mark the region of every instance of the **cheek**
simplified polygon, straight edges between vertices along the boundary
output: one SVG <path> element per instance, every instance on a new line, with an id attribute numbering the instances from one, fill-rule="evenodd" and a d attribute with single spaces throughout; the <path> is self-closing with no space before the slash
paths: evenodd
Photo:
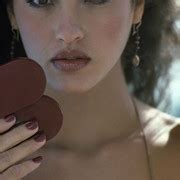
<path id="1" fill-rule="evenodd" d="M 114 19 L 110 18 L 112 19 L 106 21 L 102 27 L 101 33 L 102 31 L 107 40 L 114 42 L 118 40 L 119 37 L 120 39 L 120 35 L 122 31 L 122 24 L 118 18 Z"/>
<path id="2" fill-rule="evenodd" d="M 103 22 L 97 31 L 98 31 L 98 35 L 99 41 L 104 47 L 104 51 L 109 53 L 108 55 L 114 57 L 115 59 L 119 58 L 122 52 L 125 47 L 129 34 L 130 26 L 130 22 L 128 26 L 129 19 L 124 19 L 120 17 L 109 17 Z M 107 55 L 107 53 L 105 54 Z"/>
<path id="3" fill-rule="evenodd" d="M 123 5 L 123 1 L 119 1 L 118 4 L 113 5 L 112 9 L 109 10 L 109 12 L 104 13 L 105 15 L 101 17 L 97 24 L 96 23 L 98 29 L 99 33 L 98 33 L 101 38 L 102 39 L 106 39 L 111 45 L 114 44 L 113 46 L 121 46 L 125 44 L 127 39 L 128 38 L 131 25 L 132 18 L 131 9 L 129 6 L 130 5 L 126 2 L 125 1 Z"/>
<path id="4" fill-rule="evenodd" d="M 32 14 L 26 13 L 23 11 L 17 11 L 16 13 L 16 17 L 19 28 L 24 46 L 24 47 L 29 58 L 36 59 L 34 58 L 39 59 L 39 55 L 46 52 L 44 52 L 46 48 L 42 45 L 46 45 L 47 38 L 45 25 L 44 25 L 45 23 L 34 17 L 32 17 Z"/>

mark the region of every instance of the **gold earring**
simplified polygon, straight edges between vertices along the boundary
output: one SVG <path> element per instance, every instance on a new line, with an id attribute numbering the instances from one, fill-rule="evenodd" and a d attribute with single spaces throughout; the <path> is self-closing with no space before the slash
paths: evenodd
<path id="1" fill-rule="evenodd" d="M 18 42 L 20 38 L 20 34 L 18 29 L 12 28 L 12 31 L 13 35 L 17 42 Z"/>
<path id="2" fill-rule="evenodd" d="M 19 41 L 20 34 L 19 36 L 19 30 L 12 27 L 12 38 L 11 45 L 10 56 L 12 60 L 15 56 L 15 43 Z"/>
<path id="3" fill-rule="evenodd" d="M 136 48 L 135 55 L 132 61 L 133 65 L 136 67 L 138 67 L 140 63 L 140 57 L 138 55 L 138 51 L 140 48 L 139 44 L 140 46 L 140 40 L 139 29 L 142 23 L 141 20 L 138 24 L 134 24 L 133 27 L 132 37 L 133 36 L 135 36 L 135 40 Z"/>

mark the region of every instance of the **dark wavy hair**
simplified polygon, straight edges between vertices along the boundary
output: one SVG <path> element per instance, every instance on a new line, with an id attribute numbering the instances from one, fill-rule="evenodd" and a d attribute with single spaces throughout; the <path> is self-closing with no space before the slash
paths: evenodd
<path id="1" fill-rule="evenodd" d="M 174 23 L 176 19 L 176 9 L 174 0 L 149 0 L 146 5 L 145 10 L 142 21 L 142 25 L 140 29 L 140 34 L 141 38 L 140 45 L 141 48 L 138 53 L 140 57 L 141 62 L 138 68 L 134 68 L 132 65 L 132 60 L 134 56 L 135 49 L 135 45 L 133 36 L 130 36 L 127 44 L 122 56 L 122 62 L 126 79 L 128 84 L 131 85 L 132 89 L 134 95 L 143 101 L 148 103 L 153 106 L 157 106 L 165 97 L 168 103 L 170 100 L 168 96 L 165 96 L 168 85 L 170 78 L 168 75 L 168 71 L 171 65 L 173 58 L 173 50 L 178 42 L 178 35 L 174 27 Z M 164 80 L 160 83 L 157 81 L 161 80 L 162 76 Z"/>
<path id="2" fill-rule="evenodd" d="M 135 96 L 149 104 L 153 106 L 157 106 L 161 99 L 164 93 L 164 88 L 167 84 L 165 82 L 164 87 L 159 88 L 159 95 L 155 99 L 155 90 L 157 86 L 159 78 L 166 75 L 171 64 L 172 59 L 171 54 L 171 50 L 172 44 L 176 44 L 176 38 L 177 36 L 173 28 L 173 24 L 175 19 L 174 12 L 174 0 L 146 0 L 145 9 L 140 30 L 141 41 L 140 42 L 140 49 L 138 52 L 141 62 L 138 68 L 135 68 L 132 64 L 132 60 L 135 54 L 136 48 L 135 43 L 135 39 L 130 35 L 126 46 L 121 58 L 122 65 L 127 83 L 132 87 L 132 91 Z M 6 8 L 6 3 L 10 0 L 0 0 L 0 24 L 4 24 L 0 28 L 0 65 L 10 61 L 10 49 L 12 37 L 11 27 L 10 23 L 8 19 Z M 21 39 L 16 45 L 15 52 L 15 57 L 26 56 Z M 132 0 L 133 4 L 137 6 L 141 0 Z M 170 44 L 171 46 L 167 45 Z"/>

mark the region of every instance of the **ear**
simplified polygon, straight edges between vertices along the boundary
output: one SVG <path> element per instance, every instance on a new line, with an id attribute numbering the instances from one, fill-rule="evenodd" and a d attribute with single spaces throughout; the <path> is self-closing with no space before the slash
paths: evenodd
<path id="1" fill-rule="evenodd" d="M 144 13 L 145 1 L 146 0 L 137 0 L 137 3 L 134 9 L 133 24 L 136 24 L 140 22 Z"/>
<path id="2" fill-rule="evenodd" d="M 13 9 L 13 5 L 12 4 L 8 4 L 7 7 L 7 11 L 8 15 L 11 25 L 14 29 L 18 29 L 17 21 L 16 20 Z"/>

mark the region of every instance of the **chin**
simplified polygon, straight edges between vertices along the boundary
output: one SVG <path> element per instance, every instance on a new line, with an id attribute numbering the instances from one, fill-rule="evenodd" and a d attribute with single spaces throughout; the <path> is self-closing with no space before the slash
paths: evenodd
<path id="1" fill-rule="evenodd" d="M 59 84 L 49 84 L 48 87 L 48 89 L 50 89 L 56 92 L 57 93 L 70 94 L 74 95 L 78 95 L 86 93 L 90 91 L 94 86 L 88 86 L 87 84 L 83 86 L 82 84 L 77 84 L 73 86 L 72 84 L 68 86 L 67 84 L 65 85 L 61 84 L 57 85 Z"/>

